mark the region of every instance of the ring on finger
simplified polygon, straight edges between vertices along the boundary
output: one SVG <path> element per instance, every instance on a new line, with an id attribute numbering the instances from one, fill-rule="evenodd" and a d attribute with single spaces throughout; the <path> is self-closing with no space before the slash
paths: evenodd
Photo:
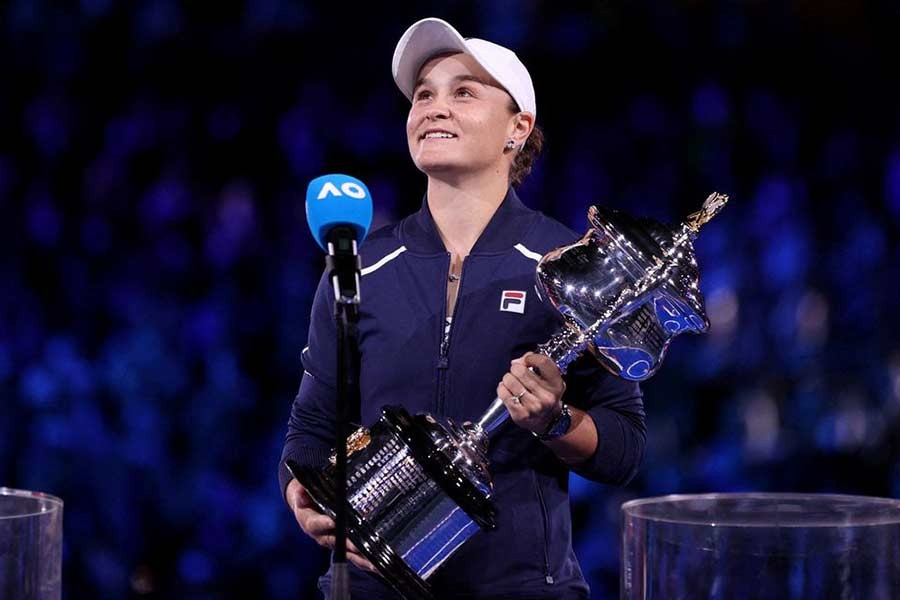
<path id="1" fill-rule="evenodd" d="M 524 390 L 520 393 L 512 396 L 512 399 L 515 404 L 521 404 L 521 399 L 527 391 L 528 390 Z"/>

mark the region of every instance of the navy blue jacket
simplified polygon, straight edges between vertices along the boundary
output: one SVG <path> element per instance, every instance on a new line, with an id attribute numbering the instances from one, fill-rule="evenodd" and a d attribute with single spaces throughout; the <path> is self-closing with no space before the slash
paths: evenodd
<path id="1" fill-rule="evenodd" d="M 497 384 L 514 359 L 547 340 L 560 325 L 559 314 L 535 292 L 535 262 L 547 251 L 572 242 L 581 236 L 551 218 L 524 206 L 512 187 L 463 264 L 449 342 L 442 347 L 450 260 L 427 205 L 400 222 L 372 233 L 362 245 L 361 314 L 359 327 L 361 416 L 363 424 L 374 424 L 385 404 L 401 404 L 412 413 L 426 412 L 460 421 L 477 419 L 495 397 Z M 567 466 L 533 436 L 510 421 L 492 436 L 490 455 L 498 528 L 492 532 L 479 531 L 428 579 L 437 592 L 483 597 L 549 598 L 587 597 L 588 591 L 572 549 Z M 570 365 L 564 401 L 587 411 L 596 425 L 599 443 L 595 455 L 574 471 L 590 480 L 622 486 L 635 474 L 643 454 L 645 435 L 642 395 L 638 384 L 612 376 L 587 355 Z M 326 461 L 333 441 L 335 334 L 332 290 L 323 277 L 314 300 L 307 348 L 302 351 L 304 374 L 291 413 L 282 459 L 317 465 Z M 500 310 L 503 291 L 525 292 L 524 311 Z M 381 582 L 353 568 L 353 586 L 374 596 Z M 278 473 L 283 492 L 291 478 L 283 465 Z"/>

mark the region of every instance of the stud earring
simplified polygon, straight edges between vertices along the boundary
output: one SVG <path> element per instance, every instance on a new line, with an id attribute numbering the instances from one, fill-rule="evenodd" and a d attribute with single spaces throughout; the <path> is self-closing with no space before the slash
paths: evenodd
<path id="1" fill-rule="evenodd" d="M 508 140 L 505 147 L 508 149 L 515 149 L 516 145 L 514 140 L 510 139 L 511 140 Z"/>

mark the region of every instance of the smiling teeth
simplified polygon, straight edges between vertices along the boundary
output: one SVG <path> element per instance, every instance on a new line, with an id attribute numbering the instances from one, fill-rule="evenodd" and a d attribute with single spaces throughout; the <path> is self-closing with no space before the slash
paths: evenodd
<path id="1" fill-rule="evenodd" d="M 447 133 L 429 133 L 424 136 L 426 139 L 433 138 L 452 138 L 456 137 L 455 135 Z"/>

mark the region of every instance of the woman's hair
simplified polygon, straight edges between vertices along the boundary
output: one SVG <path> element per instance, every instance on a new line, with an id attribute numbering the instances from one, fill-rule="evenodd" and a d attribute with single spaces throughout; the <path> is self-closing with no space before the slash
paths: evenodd
<path id="1" fill-rule="evenodd" d="M 543 148 L 544 140 L 544 135 L 542 129 L 536 123 L 533 130 L 522 147 L 516 154 L 510 167 L 509 180 L 511 186 L 519 186 L 531 171 L 534 163 Z M 513 99 L 510 97 L 510 109 L 514 114 L 519 112 L 519 108 Z"/>

